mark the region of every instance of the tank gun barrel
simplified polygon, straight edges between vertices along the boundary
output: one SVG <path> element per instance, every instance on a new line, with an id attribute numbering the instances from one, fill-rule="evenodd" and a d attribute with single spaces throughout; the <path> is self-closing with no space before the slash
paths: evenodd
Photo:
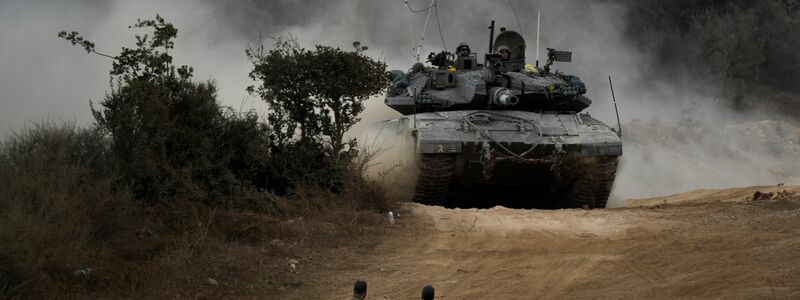
<path id="1" fill-rule="evenodd" d="M 519 98 L 513 94 L 511 90 L 507 88 L 499 87 L 490 89 L 490 103 L 493 105 L 500 106 L 504 107 L 513 106 L 519 103 Z"/>

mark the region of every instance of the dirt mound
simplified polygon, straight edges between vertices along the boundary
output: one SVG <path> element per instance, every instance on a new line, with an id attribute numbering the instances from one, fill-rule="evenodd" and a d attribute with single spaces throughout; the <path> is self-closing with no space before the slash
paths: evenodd
<path id="1" fill-rule="evenodd" d="M 787 190 L 783 190 L 776 192 L 771 192 L 763 193 L 759 191 L 755 192 L 748 200 L 755 202 L 761 207 L 765 209 L 778 210 L 795 210 L 800 208 L 800 196 L 795 192 L 791 192 Z"/>
<path id="2" fill-rule="evenodd" d="M 454 299 L 504 298 L 509 299 L 551 298 L 672 298 L 679 297 L 800 298 L 800 258 L 796 254 L 800 241 L 800 200 L 797 196 L 798 187 L 753 187 L 722 190 L 704 190 L 658 198 L 630 201 L 639 207 L 599 210 L 517 210 L 498 207 L 487 209 L 450 209 L 412 204 L 407 205 L 385 242 L 375 248 L 359 251 L 356 260 L 338 261 L 335 255 L 321 265 L 317 283 L 304 293 L 290 296 L 330 299 L 346 297 L 355 278 L 368 280 L 370 297 L 380 299 L 410 299 L 418 296 L 422 287 L 432 283 L 439 295 Z M 756 201 L 751 197 L 757 192 L 772 195 Z"/>
<path id="3" fill-rule="evenodd" d="M 641 199 L 632 199 L 626 201 L 626 205 L 630 207 L 647 206 L 682 203 L 685 202 L 698 203 L 721 202 L 735 202 L 750 201 L 756 198 L 767 199 L 772 199 L 776 194 L 787 195 L 794 195 L 800 192 L 800 187 L 796 186 L 791 186 L 777 185 L 775 186 L 761 186 L 745 187 L 722 189 L 707 189 L 697 190 L 665 196 Z M 773 196 L 766 196 L 771 194 Z"/>

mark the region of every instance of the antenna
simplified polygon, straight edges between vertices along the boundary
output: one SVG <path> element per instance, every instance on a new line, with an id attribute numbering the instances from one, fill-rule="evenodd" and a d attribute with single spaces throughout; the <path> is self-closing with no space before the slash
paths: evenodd
<path id="1" fill-rule="evenodd" d="M 536 45 L 536 66 L 538 69 L 539 65 L 539 53 L 540 29 L 540 11 L 537 11 L 537 22 Z"/>
<path id="2" fill-rule="evenodd" d="M 508 2 L 511 7 L 512 11 L 514 14 L 517 24 L 519 28 L 518 28 L 520 35 L 524 36 L 523 29 L 520 21 L 518 17 L 517 11 L 513 4 L 512 0 L 508 0 Z"/>
<path id="3" fill-rule="evenodd" d="M 430 5 L 428 9 L 428 13 L 421 34 L 418 46 L 417 45 L 416 61 L 419 62 L 420 54 L 420 53 L 424 39 L 424 37 L 430 16 L 431 12 L 430 8 L 432 8 L 435 3 L 436 0 L 432 0 Z"/>
<path id="4" fill-rule="evenodd" d="M 405 6 L 410 10 L 408 14 L 409 27 L 410 37 L 410 45 L 413 47 L 411 48 L 412 54 L 412 58 L 414 57 L 414 53 L 415 49 L 414 44 L 414 37 L 413 28 L 412 15 L 413 11 L 410 7 L 407 1 L 405 1 Z"/>
<path id="5" fill-rule="evenodd" d="M 617 118 L 618 122 L 618 126 L 619 130 L 618 135 L 621 139 L 622 135 L 622 131 L 620 119 L 616 101 L 614 93 L 613 86 L 610 74 L 608 77 L 609 79 L 609 83 L 612 95 L 613 102 Z"/>
<path id="6" fill-rule="evenodd" d="M 418 91 L 417 92 L 417 88 L 415 85 L 413 92 L 414 92 L 412 96 L 414 108 L 413 113 L 413 129 L 416 130 L 417 128 L 417 105 L 416 98 Z"/>
<path id="7" fill-rule="evenodd" d="M 492 20 L 491 23 L 490 27 L 489 25 L 490 33 L 489 49 L 488 53 L 490 53 L 490 54 L 494 52 L 493 50 L 494 34 L 495 24 L 495 20 Z"/>

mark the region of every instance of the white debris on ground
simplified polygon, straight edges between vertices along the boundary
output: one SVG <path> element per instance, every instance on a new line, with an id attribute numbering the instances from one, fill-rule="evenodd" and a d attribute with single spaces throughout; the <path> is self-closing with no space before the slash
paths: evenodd
<path id="1" fill-rule="evenodd" d="M 296 270 L 298 265 L 299 265 L 299 261 L 295 259 L 289 259 L 287 262 L 287 264 L 290 270 Z"/>
<path id="2" fill-rule="evenodd" d="M 207 278 L 207 283 L 213 286 L 219 286 L 219 285 L 218 281 L 212 278 Z"/>
<path id="3" fill-rule="evenodd" d="M 85 267 L 83 268 L 82 268 L 73 272 L 73 276 L 74 275 L 78 277 L 84 277 L 89 275 L 92 271 L 93 270 L 89 267 Z"/>

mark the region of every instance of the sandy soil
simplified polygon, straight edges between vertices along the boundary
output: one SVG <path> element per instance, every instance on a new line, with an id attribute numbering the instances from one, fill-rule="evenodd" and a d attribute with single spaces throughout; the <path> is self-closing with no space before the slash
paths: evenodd
<path id="1" fill-rule="evenodd" d="M 368 280 L 370 299 L 419 299 L 421 287 L 432 283 L 438 295 L 448 299 L 480 299 L 629 298 L 800 298 L 800 200 L 797 196 L 768 200 L 751 201 L 746 198 L 756 191 L 767 192 L 781 190 L 800 191 L 798 187 L 751 187 L 724 190 L 704 190 L 658 198 L 630 201 L 633 207 L 601 210 L 516 210 L 499 207 L 488 209 L 450 209 L 408 204 L 382 244 L 370 249 L 346 249 L 338 251 L 335 257 L 316 262 L 317 277 L 306 290 L 288 297 L 293 298 L 346 299 L 356 278 Z"/>

